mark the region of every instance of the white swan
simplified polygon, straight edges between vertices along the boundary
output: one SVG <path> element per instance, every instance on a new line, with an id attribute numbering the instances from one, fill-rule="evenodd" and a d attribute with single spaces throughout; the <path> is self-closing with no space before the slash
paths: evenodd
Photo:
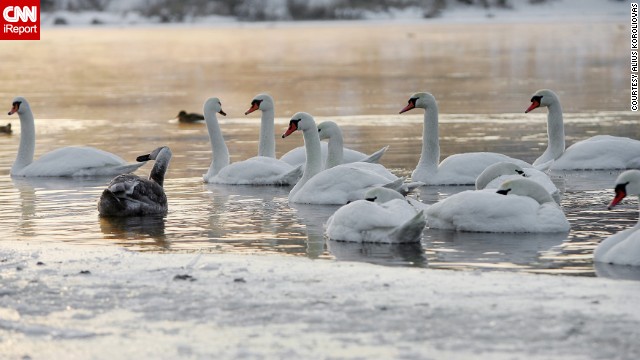
<path id="1" fill-rule="evenodd" d="M 163 187 L 164 178 L 172 155 L 171 151 L 168 147 L 164 146 L 155 149 L 150 154 L 139 156 L 136 161 L 142 161 L 155 160 L 155 163 L 149 175 L 148 179 L 141 178 L 133 174 L 126 174 L 117 176 L 111 181 L 103 192 L 98 203 L 98 211 L 101 216 L 106 217 L 140 216 L 149 215 L 163 215 L 167 213 L 167 199 Z"/>
<path id="2" fill-rule="evenodd" d="M 258 156 L 270 157 L 271 158 L 276 158 L 275 143 L 275 132 L 274 127 L 275 115 L 274 102 L 272 97 L 267 94 L 258 94 L 252 99 L 250 108 L 244 113 L 247 115 L 257 110 L 261 110 L 261 124 L 259 138 Z"/>
<path id="3" fill-rule="evenodd" d="M 379 164 L 364 163 L 358 162 L 339 165 L 322 171 L 320 139 L 315 121 L 309 113 L 298 112 L 291 118 L 288 130 L 282 135 L 283 139 L 297 130 L 302 130 L 306 152 L 305 168 L 302 177 L 290 192 L 289 201 L 293 203 L 322 204 L 345 204 L 350 201 L 363 199 L 364 194 L 370 187 L 386 186 L 399 191 L 405 191 L 415 185 L 404 185 L 404 179 L 395 176 Z"/>
<path id="4" fill-rule="evenodd" d="M 391 243 L 411 243 L 420 242 L 426 222 L 423 211 L 419 211 L 408 202 L 401 194 L 396 191 L 385 188 L 374 188 L 367 191 L 364 195 L 365 199 L 352 202 L 339 208 L 327 221 L 325 233 L 332 240 L 356 242 Z"/>
<path id="5" fill-rule="evenodd" d="M 499 188 L 501 184 L 510 179 L 516 179 L 524 177 L 536 182 L 545 188 L 553 198 L 559 200 L 559 190 L 551 180 L 548 175 L 541 171 L 534 168 L 523 168 L 516 164 L 509 162 L 498 162 L 487 167 L 478 177 L 475 184 L 476 190 L 489 189 L 495 189 Z"/>
<path id="6" fill-rule="evenodd" d="M 600 243 L 596 248 L 594 254 L 594 260 L 597 262 L 609 263 L 623 265 L 640 266 L 640 219 L 636 225 L 630 228 L 619 232 L 609 237 Z M 624 198 L 628 195 L 637 195 L 640 201 L 640 171 L 636 170 L 628 170 L 619 175 L 616 181 L 615 190 L 615 196 L 609 205 L 609 209 L 613 208 Z"/>
<path id="7" fill-rule="evenodd" d="M 387 146 L 369 155 L 365 154 L 361 152 L 344 147 L 343 142 L 342 131 L 335 122 L 330 121 L 326 121 L 318 125 L 321 140 L 328 139 L 327 143 L 321 141 L 321 155 L 325 169 L 336 165 L 357 162 L 363 162 L 378 163 L 380 159 L 389 147 Z M 280 159 L 292 165 L 297 165 L 304 164 L 306 160 L 305 150 L 304 146 L 293 149 L 283 155 Z"/>
<path id="8" fill-rule="evenodd" d="M 403 108 L 400 114 L 415 108 L 425 108 L 423 131 L 422 150 L 419 162 L 412 174 L 412 181 L 422 181 L 427 185 L 474 185 L 477 177 L 486 167 L 497 162 L 508 161 L 524 167 L 530 167 L 531 165 L 521 160 L 515 159 L 499 153 L 479 152 L 456 154 L 450 156 L 440 163 L 440 154 L 438 124 L 438 109 L 436 100 L 430 93 L 420 92 L 412 95 L 408 101 L 408 105 Z"/>
<path id="9" fill-rule="evenodd" d="M 345 163 L 344 158 L 344 152 L 345 152 L 343 136 L 340 128 L 334 121 L 325 121 L 317 125 L 320 138 L 320 140 L 328 140 L 327 147 L 327 155 L 325 165 L 325 169 L 330 168 Z M 357 162 L 378 163 L 380 159 L 388 149 L 388 145 L 379 150 L 357 161 Z"/>
<path id="10" fill-rule="evenodd" d="M 426 212 L 428 226 L 432 228 L 477 232 L 507 232 L 511 233 L 534 232 L 564 232 L 569 231 L 570 227 L 565 215 L 543 187 L 530 179 L 522 178 L 505 181 L 500 187 L 498 191 L 490 190 L 469 190 L 455 194 L 429 207 Z"/>
<path id="11" fill-rule="evenodd" d="M 617 137 L 606 135 L 599 135 L 575 143 L 565 150 L 565 141 L 562 109 L 558 96 L 552 91 L 547 89 L 537 90 L 531 99 L 531 105 L 526 109 L 525 114 L 541 106 L 548 108 L 547 126 L 548 140 L 548 147 L 540 157 L 534 161 L 533 165 L 542 170 L 584 170 L 607 169 L 623 169 L 640 167 L 640 141 L 624 137 Z"/>
<path id="12" fill-rule="evenodd" d="M 213 158 L 207 173 L 203 175 L 203 179 L 207 183 L 242 185 L 288 185 L 293 184 L 300 178 L 302 170 L 270 156 L 258 156 L 234 163 L 230 163 L 229 153 L 220 129 L 216 114 L 226 115 L 218 98 L 208 98 L 204 105 L 204 115 L 210 139 Z M 266 144 L 261 139 L 260 152 L 270 155 L 275 153 L 275 139 L 272 146 L 268 144 L 268 137 L 264 137 Z M 263 120 L 262 125 L 269 126 L 269 121 Z M 268 132 L 261 128 L 261 134 Z"/>
<path id="13" fill-rule="evenodd" d="M 111 153 L 91 147 L 79 147 L 75 146 L 56 149 L 43 155 L 38 159 L 34 161 L 35 145 L 35 126 L 33 113 L 27 100 L 21 96 L 13 99 L 12 107 L 8 114 L 18 113 L 21 125 L 20 143 L 16 159 L 11 169 L 10 176 L 37 177 L 60 177 L 83 176 L 99 176 L 114 175 L 133 172 L 145 163 L 136 163 L 128 164 L 121 158 Z"/>

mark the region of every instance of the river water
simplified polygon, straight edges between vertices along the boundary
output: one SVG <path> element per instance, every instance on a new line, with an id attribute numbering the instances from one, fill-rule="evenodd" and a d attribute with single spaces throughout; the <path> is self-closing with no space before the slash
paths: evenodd
<path id="1" fill-rule="evenodd" d="M 0 124 L 12 122 L 14 135 L 0 135 L 0 235 L 9 239 L 115 245 L 138 251 L 249 253 L 274 253 L 289 256 L 374 262 L 385 265 L 459 269 L 489 269 L 589 276 L 597 275 L 639 278 L 638 271 L 624 267 L 594 267 L 591 257 L 594 247 L 608 235 L 633 225 L 638 219 L 637 203 L 631 198 L 614 211 L 606 211 L 617 172 L 579 172 L 551 174 L 563 192 L 561 204 L 573 228 L 569 234 L 552 235 L 478 234 L 425 230 L 422 244 L 401 246 L 340 243 L 323 238 L 323 224 L 337 207 L 287 204 L 288 188 L 206 185 L 200 179 L 212 159 L 205 124 L 179 124 L 173 117 L 181 110 L 200 112 L 205 98 L 218 95 L 228 116 L 220 122 L 234 162 L 257 154 L 259 115 L 243 116 L 255 94 L 268 91 L 276 101 L 276 132 L 285 131 L 288 117 L 297 111 L 311 112 L 318 121 L 332 119 L 342 126 L 347 146 L 368 153 L 390 144 L 382 163 L 398 175 L 408 176 L 419 160 L 423 116 L 419 112 L 397 115 L 413 91 L 431 91 L 439 100 L 442 157 L 465 151 L 496 151 L 531 162 L 546 148 L 545 111 L 523 114 L 533 92 L 539 88 L 553 88 L 564 103 L 567 144 L 599 133 L 640 138 L 637 116 L 627 110 L 629 99 L 625 26 L 610 22 L 583 24 L 394 24 L 337 22 L 288 25 L 262 24 L 239 24 L 209 28 L 131 28 L 47 29 L 39 42 L 0 42 L 2 62 L 0 97 L 8 110 L 15 95 L 28 97 L 36 118 L 37 139 L 36 156 L 60 146 L 84 144 L 111 151 L 130 161 L 160 145 L 169 145 L 174 153 L 165 184 L 171 210 L 165 218 L 109 220 L 99 219 L 95 203 L 109 179 L 12 179 L 8 174 L 19 144 L 19 120 L 2 112 Z M 432 203 L 466 187 L 423 187 L 416 193 L 423 202 Z M 278 156 L 303 143 L 300 135 L 276 140 Z M 150 170 L 149 164 L 138 171 L 141 176 Z"/>

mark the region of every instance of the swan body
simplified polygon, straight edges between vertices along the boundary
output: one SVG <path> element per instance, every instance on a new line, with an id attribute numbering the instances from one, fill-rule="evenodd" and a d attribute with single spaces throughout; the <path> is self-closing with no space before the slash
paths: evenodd
<path id="1" fill-rule="evenodd" d="M 134 216 L 157 215 L 165 215 L 168 209 L 167 200 L 163 187 L 164 177 L 172 155 L 171 151 L 168 147 L 164 146 L 156 149 L 149 154 L 138 157 L 138 161 L 156 160 L 148 179 L 141 178 L 133 174 L 128 174 L 120 175 L 114 178 L 103 192 L 98 203 L 98 210 L 100 215 L 104 217 L 117 217 Z"/>
<path id="2" fill-rule="evenodd" d="M 497 192 L 493 189 L 477 190 L 469 190 L 455 194 L 429 207 L 426 212 L 428 226 L 432 228 L 474 232 L 523 233 L 552 232 L 564 232 L 569 231 L 570 227 L 565 215 L 554 201 L 545 188 L 530 179 L 520 178 L 505 181 L 499 188 Z"/>
<path id="3" fill-rule="evenodd" d="M 336 204 L 341 205 L 351 201 L 363 199 L 365 192 L 372 187 L 387 186 L 399 191 L 407 188 L 402 179 L 395 176 L 379 164 L 361 163 L 352 163 L 339 165 L 322 171 L 320 147 L 320 140 L 316 123 L 311 115 L 300 111 L 292 117 L 288 130 L 281 136 L 286 137 L 298 129 L 302 131 L 307 154 L 304 170 L 302 177 L 290 192 L 289 201 L 293 203 L 322 204 Z"/>
<path id="4" fill-rule="evenodd" d="M 303 171 L 275 158 L 275 141 L 272 136 L 263 135 L 269 132 L 269 126 L 273 135 L 273 118 L 269 119 L 264 114 L 261 129 L 261 139 L 259 149 L 259 156 L 234 163 L 230 163 L 229 152 L 223 138 L 216 114 L 226 115 L 218 98 L 209 98 L 204 105 L 204 112 L 205 120 L 209 134 L 213 156 L 212 162 L 207 173 L 202 176 L 206 183 L 241 185 L 286 185 L 295 184 Z M 267 103 L 263 101 L 261 103 L 266 105 Z"/>
<path id="5" fill-rule="evenodd" d="M 33 113 L 27 100 L 22 97 L 16 97 L 13 101 L 12 108 L 8 115 L 18 112 L 21 124 L 20 143 L 16 159 L 11 169 L 11 176 L 34 177 L 61 177 L 84 176 L 101 176 L 114 175 L 132 172 L 142 166 L 145 162 L 129 164 L 117 155 L 98 149 L 90 147 L 76 146 L 60 148 L 47 153 L 34 161 L 35 145 L 35 127 Z"/>
<path id="6" fill-rule="evenodd" d="M 393 190 L 385 188 L 374 188 L 367 191 L 364 196 L 365 200 L 357 200 L 341 207 L 328 219 L 325 232 L 328 237 L 333 240 L 356 242 L 391 243 L 413 243 L 420 242 L 426 222 L 423 211 L 419 211 L 414 207 L 399 193 Z"/>
<path id="7" fill-rule="evenodd" d="M 344 155 L 345 152 L 344 143 L 342 132 L 339 126 L 334 121 L 325 121 L 317 125 L 320 140 L 328 140 L 327 145 L 327 155 L 325 161 L 325 170 L 344 163 L 360 162 L 373 163 L 378 163 L 380 159 L 384 154 L 388 148 L 388 145 L 382 148 L 371 155 L 360 158 L 359 160 L 346 162 Z"/>
<path id="8" fill-rule="evenodd" d="M 523 167 L 530 167 L 531 165 L 521 160 L 515 159 L 502 154 L 489 152 L 476 152 L 451 155 L 440 163 L 440 154 L 438 124 L 438 108 L 436 100 L 432 94 L 424 92 L 412 94 L 407 105 L 399 113 L 403 113 L 415 108 L 425 108 L 424 119 L 422 149 L 420 159 L 415 169 L 412 173 L 412 180 L 422 182 L 428 185 L 474 185 L 479 174 L 489 166 L 498 162 L 511 162 Z"/>
<path id="9" fill-rule="evenodd" d="M 477 177 L 475 185 L 477 190 L 488 189 L 498 189 L 503 182 L 512 179 L 526 178 L 536 182 L 545 188 L 553 198 L 559 198 L 559 190 L 551 180 L 548 175 L 541 171 L 531 167 L 527 168 L 523 168 L 516 164 L 508 162 L 499 162 L 493 164 L 488 167 Z"/>
<path id="10" fill-rule="evenodd" d="M 328 143 L 321 142 L 322 160 L 324 164 L 324 168 L 327 169 L 337 165 L 356 162 L 378 163 L 380 159 L 388 149 L 388 145 L 369 155 L 344 147 L 344 142 L 342 132 L 338 125 L 332 121 L 325 121 L 317 125 L 321 141 L 327 139 Z M 281 160 L 285 161 L 293 165 L 297 165 L 304 164 L 306 160 L 305 147 L 298 147 L 288 152 L 281 157 Z"/>
<path id="11" fill-rule="evenodd" d="M 586 170 L 609 169 L 624 169 L 640 167 L 640 141 L 624 137 L 618 137 L 606 135 L 599 135 L 578 142 L 565 149 L 565 140 L 562 108 L 558 96 L 552 91 L 547 89 L 537 90 L 531 99 L 531 104 L 525 114 L 539 107 L 547 107 L 548 111 L 547 122 L 548 146 L 544 153 L 532 164 L 542 170 Z"/>
<path id="12" fill-rule="evenodd" d="M 610 263 L 620 265 L 640 266 L 640 219 L 637 224 L 630 228 L 619 232 L 607 238 L 596 247 L 594 254 L 594 260 L 597 262 Z M 615 191 L 616 195 L 609 205 L 609 210 L 617 205 L 622 199 L 628 195 L 638 195 L 640 201 L 640 171 L 636 170 L 628 170 L 619 175 L 616 181 Z"/>

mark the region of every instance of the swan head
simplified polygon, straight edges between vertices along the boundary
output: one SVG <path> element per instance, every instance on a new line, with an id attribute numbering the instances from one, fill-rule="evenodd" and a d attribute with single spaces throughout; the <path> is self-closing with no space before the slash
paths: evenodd
<path id="1" fill-rule="evenodd" d="M 381 204 L 395 199 L 399 199 L 404 200 L 404 196 L 398 192 L 394 190 L 387 188 L 380 187 L 376 187 L 367 191 L 364 196 L 365 200 Z"/>
<path id="2" fill-rule="evenodd" d="M 29 108 L 29 103 L 27 101 L 24 97 L 18 96 L 13 99 L 12 103 L 12 107 L 10 111 L 9 110 L 8 115 L 11 115 L 15 113 L 21 114 L 28 110 L 30 107 Z"/>
<path id="3" fill-rule="evenodd" d="M 341 130 L 337 124 L 335 122 L 331 121 L 325 121 L 317 125 L 319 136 L 321 140 L 329 139 L 332 137 L 339 135 L 340 135 L 341 138 Z"/>
<path id="4" fill-rule="evenodd" d="M 532 96 L 531 101 L 531 105 L 524 111 L 527 113 L 539 107 L 548 107 L 555 103 L 559 102 L 558 96 L 551 90 L 547 89 L 542 89 L 535 92 Z"/>
<path id="5" fill-rule="evenodd" d="M 615 206 L 623 199 L 628 195 L 640 195 L 640 170 L 629 170 L 620 174 L 617 178 L 614 191 L 615 191 L 615 195 L 613 199 L 608 206 L 608 209 L 611 210 Z"/>
<path id="6" fill-rule="evenodd" d="M 260 94 L 255 96 L 251 102 L 251 106 L 245 113 L 245 116 L 257 110 L 265 111 L 274 109 L 274 103 L 273 99 L 270 95 L 266 94 Z"/>
<path id="7" fill-rule="evenodd" d="M 222 110 L 221 101 L 216 97 L 211 97 L 205 101 L 205 103 L 203 107 L 203 111 L 205 114 L 209 114 L 218 113 L 226 117 L 226 113 Z"/>
<path id="8" fill-rule="evenodd" d="M 153 150 L 151 153 L 139 156 L 136 159 L 136 161 L 141 162 L 145 162 L 151 160 L 155 160 L 162 156 L 163 157 L 171 157 L 172 153 L 169 147 L 165 146 L 161 146 Z"/>
<path id="9" fill-rule="evenodd" d="M 517 179 L 508 180 L 502 183 L 496 192 L 502 195 L 517 195 L 530 197 L 541 204 L 548 202 L 553 202 L 553 200 L 549 194 L 543 186 L 532 180 L 525 178 L 519 178 Z"/>
<path id="10" fill-rule="evenodd" d="M 314 120 L 312 116 L 305 112 L 299 112 L 294 114 L 289 122 L 289 126 L 285 133 L 282 136 L 282 138 L 285 138 L 297 130 L 306 131 L 312 130 L 316 131 L 317 128 Z"/>
<path id="11" fill-rule="evenodd" d="M 427 92 L 420 92 L 414 94 L 409 98 L 408 103 L 399 113 L 401 114 L 412 109 L 417 108 L 421 108 L 425 109 L 438 106 L 435 97 L 431 94 Z"/>

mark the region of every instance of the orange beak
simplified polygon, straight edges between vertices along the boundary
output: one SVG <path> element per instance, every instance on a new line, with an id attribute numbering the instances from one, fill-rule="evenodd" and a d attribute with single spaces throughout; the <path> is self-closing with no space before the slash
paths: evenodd
<path id="1" fill-rule="evenodd" d="M 537 101 L 532 101 L 531 105 L 525 110 L 525 113 L 527 113 L 531 111 L 540 106 L 540 103 Z"/>
<path id="2" fill-rule="evenodd" d="M 297 130 L 297 126 L 296 124 L 292 122 L 289 126 L 285 133 L 282 136 L 282 138 L 285 138 Z"/>
<path id="3" fill-rule="evenodd" d="M 618 187 L 618 185 L 615 190 L 615 196 L 608 206 L 609 211 L 610 210 L 619 203 L 622 199 L 626 197 L 626 191 L 624 187 L 622 186 Z"/>
<path id="4" fill-rule="evenodd" d="M 19 106 L 18 104 L 14 104 L 11 109 L 8 113 L 8 115 L 11 115 L 15 113 L 19 110 Z"/>
<path id="5" fill-rule="evenodd" d="M 245 112 L 245 115 L 247 115 L 259 109 L 259 104 L 258 102 L 254 102 L 251 107 Z"/>
<path id="6" fill-rule="evenodd" d="M 406 106 L 398 113 L 401 114 L 405 112 L 415 108 L 415 104 L 411 101 L 410 101 L 407 106 Z"/>

